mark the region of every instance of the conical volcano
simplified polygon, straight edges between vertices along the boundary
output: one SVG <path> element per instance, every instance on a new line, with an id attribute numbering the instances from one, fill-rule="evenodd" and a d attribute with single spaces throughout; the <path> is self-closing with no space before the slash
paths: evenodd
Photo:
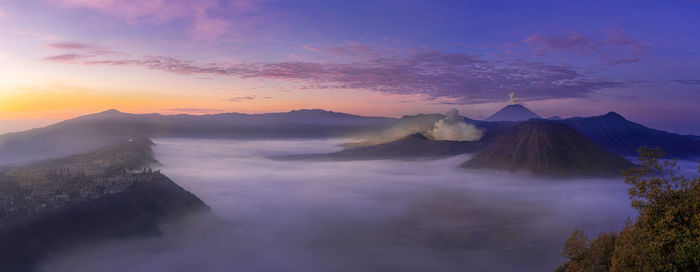
<path id="1" fill-rule="evenodd" d="M 526 170 L 538 175 L 557 176 L 611 176 L 620 175 L 621 170 L 632 167 L 632 163 L 589 140 L 578 132 L 566 125 L 550 121 L 528 121 L 514 127 L 474 155 L 474 157 L 461 165 L 466 168 L 489 168 L 511 170 Z"/>
<path id="2" fill-rule="evenodd" d="M 532 118 L 542 118 L 535 113 L 524 106 L 519 104 L 512 104 L 505 107 L 492 115 L 485 120 L 488 121 L 524 121 L 528 120 Z"/>

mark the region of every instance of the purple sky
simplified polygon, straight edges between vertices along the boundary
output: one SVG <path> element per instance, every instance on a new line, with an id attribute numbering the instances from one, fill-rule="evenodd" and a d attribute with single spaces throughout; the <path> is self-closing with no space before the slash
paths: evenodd
<path id="1" fill-rule="evenodd" d="M 0 84 L 0 119 L 60 119 L 113 107 L 132 112 L 199 113 L 230 111 L 249 112 L 283 111 L 299 108 L 321 108 L 358 114 L 398 116 L 421 112 L 443 112 L 452 107 L 472 118 L 484 118 L 508 103 L 508 92 L 515 92 L 525 105 L 543 116 L 599 115 L 614 110 L 634 121 L 657 128 L 679 132 L 700 134 L 700 1 L 338 1 L 94 0 L 0 1 L 0 73 L 8 76 Z"/>

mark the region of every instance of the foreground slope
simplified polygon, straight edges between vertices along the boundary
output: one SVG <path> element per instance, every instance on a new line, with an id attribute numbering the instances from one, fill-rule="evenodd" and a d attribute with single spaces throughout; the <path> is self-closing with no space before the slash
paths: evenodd
<path id="1" fill-rule="evenodd" d="M 465 168 L 490 168 L 512 170 L 526 170 L 538 175 L 559 176 L 610 176 L 619 175 L 621 170 L 633 166 L 630 162 L 592 142 L 573 129 L 563 124 L 549 121 L 528 121 L 515 126 L 506 133 L 486 146 L 471 159 L 460 165 Z"/>
<path id="2" fill-rule="evenodd" d="M 147 167 L 155 161 L 152 155 L 151 142 L 146 138 L 140 138 L 97 151 L 65 158 L 43 161 L 23 166 L 0 169 L 0 271 L 33 271 L 37 262 L 54 250 L 66 247 L 74 243 L 89 241 L 93 239 L 152 234 L 159 233 L 158 223 L 179 217 L 190 212 L 209 209 L 202 201 L 176 184 L 164 175 Z"/>

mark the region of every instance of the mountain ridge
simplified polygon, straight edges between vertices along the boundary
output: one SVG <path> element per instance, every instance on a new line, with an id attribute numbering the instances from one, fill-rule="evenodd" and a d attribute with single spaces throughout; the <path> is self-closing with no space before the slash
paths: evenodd
<path id="1" fill-rule="evenodd" d="M 25 131 L 0 135 L 0 165 L 40 159 L 56 158 L 89 151 L 139 137 L 189 137 L 212 138 L 308 138 L 348 136 L 379 128 L 393 123 L 396 119 L 384 117 L 367 117 L 321 110 L 297 110 L 283 113 L 250 114 L 228 113 L 209 115 L 171 115 L 126 113 L 113 109 L 93 114 L 85 115 L 62 121 L 52 125 Z"/>
<path id="2" fill-rule="evenodd" d="M 613 111 L 611 111 L 603 115 L 587 117 L 575 117 L 553 121 L 565 124 L 576 130 L 590 140 L 599 144 L 609 150 L 623 156 L 637 156 L 637 149 L 642 146 L 653 147 L 660 147 L 665 151 L 668 157 L 686 159 L 691 159 L 700 158 L 700 138 L 696 138 L 651 128 L 645 126 L 628 120 L 621 115 Z"/>

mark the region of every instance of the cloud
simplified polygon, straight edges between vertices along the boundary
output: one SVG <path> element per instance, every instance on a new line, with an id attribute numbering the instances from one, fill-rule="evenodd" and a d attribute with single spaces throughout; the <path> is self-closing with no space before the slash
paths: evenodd
<path id="1" fill-rule="evenodd" d="M 148 23 L 165 23 L 176 19 L 188 17 L 196 13 L 216 5 L 216 1 L 210 0 L 192 1 L 182 0 L 168 1 L 160 0 L 144 1 L 136 0 L 54 0 L 54 2 L 66 8 L 80 8 L 98 11 L 103 14 L 121 19 L 133 24 Z"/>
<path id="2" fill-rule="evenodd" d="M 101 57 L 128 57 L 130 54 L 105 49 L 81 43 L 69 42 L 60 42 L 47 44 L 44 47 L 57 50 L 67 51 L 68 53 L 50 56 L 43 59 L 47 61 L 70 63 L 79 62 L 83 60 Z"/>
<path id="3" fill-rule="evenodd" d="M 65 42 L 61 43 L 52 43 L 44 45 L 48 48 L 55 49 L 75 49 L 82 50 L 93 49 L 93 47 L 85 44 L 69 42 Z"/>
<path id="4" fill-rule="evenodd" d="M 468 158 L 461 156 L 438 160 L 318 161 L 289 161 L 269 160 L 267 156 L 334 152 L 339 149 L 337 140 L 270 140 L 262 141 L 184 139 L 156 139 L 155 151 L 163 172 L 179 185 L 201 198 L 214 212 L 202 217 L 184 218 L 175 225 L 164 223 L 162 236 L 139 239 L 116 239 L 55 252 L 39 270 L 57 272 L 118 272 L 187 271 L 226 272 L 232 271 L 343 272 L 370 271 L 459 271 L 463 270 L 488 271 L 547 271 L 563 262 L 560 254 L 562 245 L 576 226 L 591 234 L 623 229 L 625 218 L 637 214 L 629 205 L 628 186 L 620 179 L 542 179 L 518 172 L 460 170 L 457 166 Z"/>
<path id="5" fill-rule="evenodd" d="M 236 102 L 247 101 L 254 100 L 257 98 L 253 96 L 240 96 L 238 97 L 234 97 L 226 99 L 228 101 L 232 102 Z"/>
<path id="6" fill-rule="evenodd" d="M 535 52 L 538 54 L 544 54 L 550 51 L 558 52 L 559 53 L 572 50 L 587 51 L 591 49 L 589 39 L 576 33 L 563 36 L 546 36 L 538 34 L 534 34 L 526 38 L 524 42 L 535 46 Z"/>
<path id="7" fill-rule="evenodd" d="M 13 27 L 4 26 L 0 25 L 0 32 L 14 36 L 26 38 L 42 40 L 47 41 L 52 41 L 59 40 L 62 38 L 55 34 L 43 33 L 38 31 Z"/>
<path id="8" fill-rule="evenodd" d="M 151 0 L 147 1 L 133 0 L 51 0 L 61 7 L 71 9 L 85 9 L 98 12 L 104 15 L 119 19 L 131 24 L 163 24 L 178 21 L 185 21 L 189 26 L 187 30 L 191 38 L 198 40 L 205 40 L 216 39 L 225 35 L 230 31 L 233 25 L 230 18 L 237 17 L 257 10 L 257 1 L 237 1 L 228 5 L 215 0 Z M 221 10 L 226 10 L 230 16 L 218 16 Z"/>
<path id="9" fill-rule="evenodd" d="M 680 79 L 676 80 L 673 80 L 673 82 L 690 85 L 700 85 L 700 79 Z"/>
<path id="10" fill-rule="evenodd" d="M 645 51 L 646 47 L 637 41 L 626 36 L 624 32 L 617 28 L 611 28 L 606 31 L 606 38 L 601 40 L 596 41 L 577 33 L 573 33 L 562 35 L 553 35 L 549 36 L 536 33 L 531 35 L 523 40 L 527 44 L 534 46 L 534 52 L 538 55 L 545 55 L 552 52 L 559 54 L 571 52 L 575 52 L 581 55 L 590 55 L 598 57 L 602 60 L 602 64 L 612 66 L 622 64 L 638 62 Z"/>
<path id="11" fill-rule="evenodd" d="M 231 102 L 238 102 L 249 101 L 259 99 L 265 100 L 273 98 L 269 96 L 262 97 L 252 96 L 239 96 L 237 97 L 232 97 L 224 100 Z"/>
<path id="12" fill-rule="evenodd" d="M 498 101 L 509 92 L 517 91 L 519 95 L 525 99 L 537 99 L 581 97 L 601 89 L 626 86 L 627 83 L 607 80 L 585 75 L 573 66 L 551 64 L 521 60 L 487 60 L 477 55 L 450 53 L 428 49 L 417 49 L 395 54 L 374 50 L 335 50 L 339 52 L 353 54 L 367 53 L 348 62 L 308 62 L 300 61 L 257 63 L 201 63 L 165 56 L 154 56 L 130 57 L 126 54 L 118 55 L 108 50 L 97 51 L 92 48 L 84 51 L 47 57 L 46 61 L 87 65 L 107 65 L 116 66 L 129 65 L 138 66 L 148 69 L 187 75 L 231 76 L 242 78 L 256 78 L 294 80 L 308 84 L 305 89 L 364 89 L 393 94 L 421 95 L 430 100 L 442 99 L 456 103 L 469 104 Z"/>

